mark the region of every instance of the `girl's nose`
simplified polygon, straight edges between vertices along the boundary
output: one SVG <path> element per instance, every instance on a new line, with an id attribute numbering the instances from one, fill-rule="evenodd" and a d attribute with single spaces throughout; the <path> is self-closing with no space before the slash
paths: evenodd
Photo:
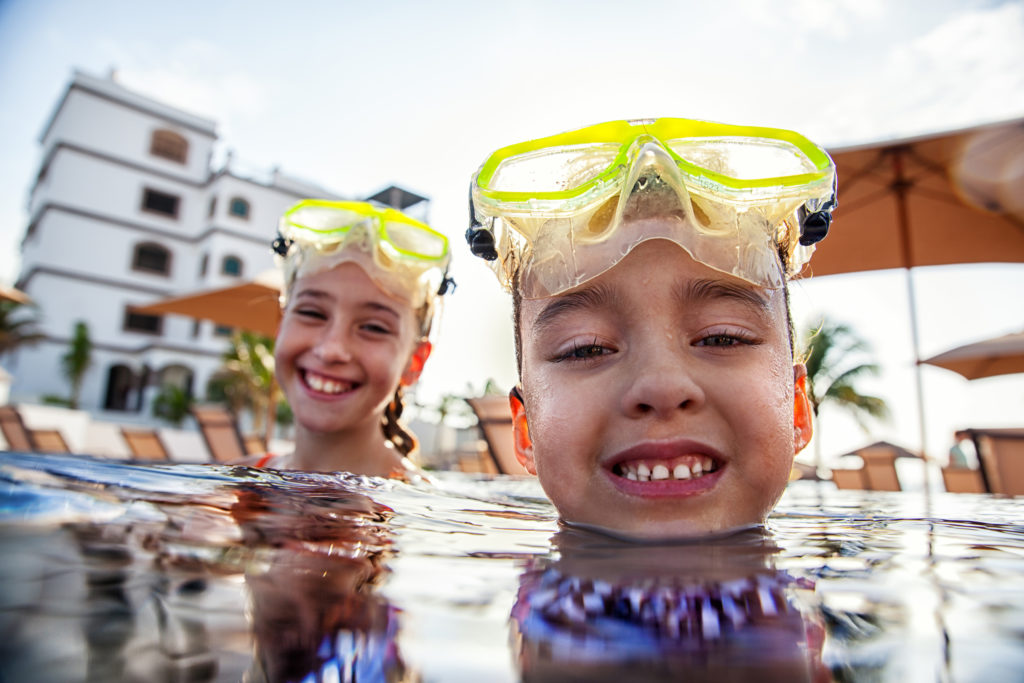
<path id="1" fill-rule="evenodd" d="M 705 393 L 697 378 L 694 365 L 695 361 L 679 348 L 677 343 L 646 344 L 644 352 L 638 353 L 632 364 L 632 376 L 621 400 L 622 410 L 627 416 L 637 418 L 648 417 L 669 418 L 676 412 L 682 410 L 692 411 L 705 402 Z"/>
<path id="2" fill-rule="evenodd" d="M 322 334 L 313 348 L 314 355 L 321 361 L 325 363 L 343 363 L 352 361 L 351 344 L 345 329 L 340 325 L 334 324 L 324 329 Z"/>

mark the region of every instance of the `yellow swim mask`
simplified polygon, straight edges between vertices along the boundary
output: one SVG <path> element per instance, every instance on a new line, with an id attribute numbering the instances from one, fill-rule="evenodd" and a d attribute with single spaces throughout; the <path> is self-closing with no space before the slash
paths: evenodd
<path id="1" fill-rule="evenodd" d="M 274 251 L 280 256 L 286 283 L 282 304 L 292 284 L 298 277 L 320 271 L 348 261 L 356 262 L 387 292 L 418 307 L 429 299 L 445 293 L 454 283 L 446 276 L 450 258 L 448 239 L 443 234 L 393 208 L 379 206 L 365 202 L 307 199 L 299 202 L 286 211 L 280 221 L 278 237 L 274 244 Z"/>
<path id="2" fill-rule="evenodd" d="M 826 235 L 835 203 L 835 168 L 827 153 L 799 134 L 786 130 L 732 125 L 684 119 L 664 118 L 611 122 L 505 147 L 491 154 L 473 178 L 470 193 L 471 225 L 465 236 L 475 254 L 488 260 L 506 288 L 517 273 L 520 291 L 525 298 L 551 296 L 580 285 L 612 267 L 642 241 L 667 238 L 683 247 L 699 262 L 762 286 L 777 287 L 806 264 L 815 243 Z"/>

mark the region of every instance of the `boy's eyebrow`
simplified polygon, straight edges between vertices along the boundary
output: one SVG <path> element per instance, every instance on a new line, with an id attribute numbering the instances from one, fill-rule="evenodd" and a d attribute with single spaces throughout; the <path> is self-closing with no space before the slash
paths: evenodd
<path id="1" fill-rule="evenodd" d="M 734 299 L 751 306 L 762 312 L 766 312 L 770 310 L 769 300 L 756 289 L 722 280 L 711 280 L 706 279 L 693 281 L 683 288 L 682 295 L 682 300 L 727 298 Z"/>
<path id="2" fill-rule="evenodd" d="M 605 305 L 614 297 L 608 288 L 600 285 L 590 287 L 558 296 L 548 302 L 534 320 L 533 327 L 538 331 L 552 324 L 558 317 L 567 312 L 575 310 L 597 308 Z"/>

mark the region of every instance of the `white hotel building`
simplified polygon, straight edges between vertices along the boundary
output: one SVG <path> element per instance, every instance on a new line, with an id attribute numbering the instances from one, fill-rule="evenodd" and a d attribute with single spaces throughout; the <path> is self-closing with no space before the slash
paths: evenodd
<path id="1" fill-rule="evenodd" d="M 270 247 L 280 214 L 301 197 L 341 198 L 317 186 L 274 171 L 263 177 L 239 171 L 229 158 L 220 170 L 210 167 L 216 137 L 215 122 L 135 93 L 113 81 L 75 72 L 41 135 L 41 160 L 29 200 L 29 220 L 21 246 L 21 273 L 17 284 L 38 304 L 44 341 L 4 359 L 12 378 L 11 402 L 39 402 L 44 395 L 68 396 L 70 388 L 60 366 L 76 321 L 86 322 L 94 346 L 92 363 L 81 389 L 80 408 L 101 419 L 119 422 L 153 422 L 149 402 L 164 383 L 177 383 L 201 400 L 227 346 L 230 331 L 179 316 L 149 316 L 132 313 L 130 308 L 198 290 L 228 286 L 274 267 Z M 393 186 L 374 196 L 426 221 L 429 201 Z"/>

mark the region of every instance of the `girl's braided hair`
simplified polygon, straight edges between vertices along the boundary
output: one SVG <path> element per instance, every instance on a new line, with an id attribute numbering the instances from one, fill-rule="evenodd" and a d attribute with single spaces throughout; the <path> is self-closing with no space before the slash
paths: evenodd
<path id="1" fill-rule="evenodd" d="M 404 403 L 403 388 L 400 384 L 396 389 L 393 399 L 386 407 L 382 417 L 381 426 L 385 440 L 391 443 L 403 457 L 409 457 L 418 447 L 418 441 L 414 435 L 404 427 L 400 419 L 404 411 Z M 434 315 L 434 308 L 429 300 L 423 307 L 416 311 L 416 317 L 420 324 L 421 339 L 428 339 Z"/>

